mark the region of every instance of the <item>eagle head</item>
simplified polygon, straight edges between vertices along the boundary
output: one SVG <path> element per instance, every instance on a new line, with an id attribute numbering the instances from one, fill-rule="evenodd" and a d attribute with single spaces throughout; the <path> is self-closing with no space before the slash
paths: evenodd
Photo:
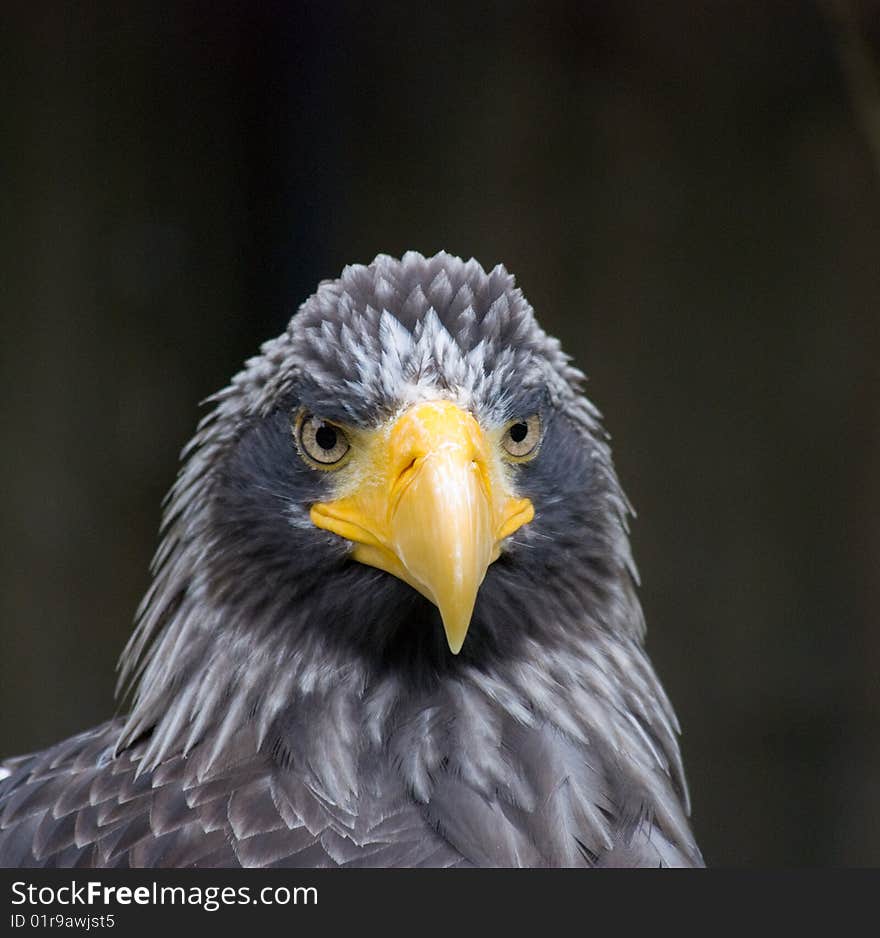
<path id="1" fill-rule="evenodd" d="M 465 672 L 548 675 L 562 662 L 584 660 L 583 642 L 598 635 L 619 635 L 638 643 L 643 627 L 626 531 L 627 502 L 619 486 L 597 411 L 580 391 L 584 376 L 540 326 L 513 277 L 500 265 L 487 272 L 474 260 L 406 253 L 400 260 L 380 254 L 371 264 L 347 266 L 339 279 L 323 282 L 292 319 L 286 332 L 269 342 L 217 396 L 185 453 L 184 466 L 167 502 L 162 543 L 154 562 L 154 582 L 140 609 L 138 627 L 123 657 L 123 679 L 139 683 L 122 744 L 152 729 L 148 764 L 176 745 L 193 746 L 209 726 L 258 719 L 265 733 L 294 696 L 349 680 L 371 689 L 392 675 L 396 694 Z"/>

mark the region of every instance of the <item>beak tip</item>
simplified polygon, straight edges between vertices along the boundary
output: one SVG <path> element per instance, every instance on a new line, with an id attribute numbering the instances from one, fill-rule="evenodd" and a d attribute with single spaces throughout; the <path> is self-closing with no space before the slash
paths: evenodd
<path id="1" fill-rule="evenodd" d="M 447 641 L 450 652 L 454 655 L 458 655 L 460 652 L 464 642 L 464 636 L 459 640 L 455 640 L 447 636 Z"/>
<path id="2" fill-rule="evenodd" d="M 462 648 L 467 635 L 471 616 L 469 615 L 462 621 L 456 616 L 457 621 L 450 623 L 440 614 L 443 619 L 444 631 L 450 652 L 454 655 L 458 655 Z"/>

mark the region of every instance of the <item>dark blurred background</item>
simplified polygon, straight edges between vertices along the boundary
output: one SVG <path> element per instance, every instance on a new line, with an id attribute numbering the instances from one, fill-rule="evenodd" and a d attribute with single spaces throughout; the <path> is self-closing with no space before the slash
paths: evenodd
<path id="1" fill-rule="evenodd" d="M 590 375 L 589 393 L 606 415 L 622 480 L 640 515 L 632 528 L 653 658 L 681 719 L 696 831 L 710 865 L 880 865 L 880 336 L 880 156 L 871 113 L 880 41 L 879 6 L 842 4 L 755 3 L 329 3 L 56 5 L 5 14 L 2 203 L 2 567 L 0 571 L 0 756 L 37 749 L 113 714 L 114 667 L 147 579 L 164 494 L 200 413 L 197 402 L 224 385 L 262 340 L 276 335 L 320 280 L 382 252 L 447 250 L 513 271 L 542 320 Z"/>

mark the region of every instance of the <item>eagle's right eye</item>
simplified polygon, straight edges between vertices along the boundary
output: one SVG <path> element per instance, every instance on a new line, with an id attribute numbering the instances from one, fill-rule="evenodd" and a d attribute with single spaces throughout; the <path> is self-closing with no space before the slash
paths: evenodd
<path id="1" fill-rule="evenodd" d="M 308 464 L 321 469 L 334 469 L 340 466 L 351 449 L 347 436 L 342 428 L 323 419 L 307 413 L 301 415 L 297 421 L 295 429 L 295 435 L 300 453 Z"/>

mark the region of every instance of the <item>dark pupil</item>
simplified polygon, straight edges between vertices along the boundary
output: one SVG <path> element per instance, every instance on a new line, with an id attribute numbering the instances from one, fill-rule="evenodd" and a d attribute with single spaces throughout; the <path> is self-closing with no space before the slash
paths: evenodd
<path id="1" fill-rule="evenodd" d="M 333 428 L 325 424 L 318 428 L 315 435 L 316 442 L 323 450 L 331 450 L 336 446 L 337 440 L 337 433 Z"/>
<path id="2" fill-rule="evenodd" d="M 527 423 L 516 423 L 510 427 L 509 433 L 512 440 L 516 443 L 522 442 L 526 438 L 528 431 Z"/>

